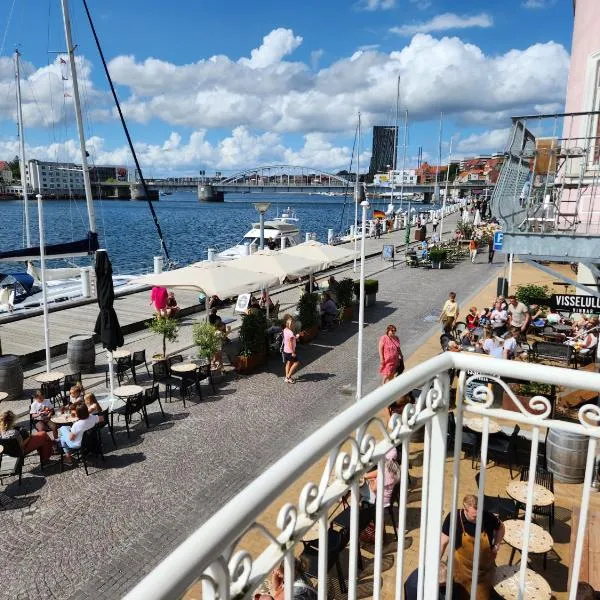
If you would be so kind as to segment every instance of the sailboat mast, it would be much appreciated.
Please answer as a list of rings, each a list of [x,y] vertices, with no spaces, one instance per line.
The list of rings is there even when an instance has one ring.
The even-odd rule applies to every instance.
[[[23,128],[22,103],[21,96],[20,67],[20,54],[18,50],[15,50],[16,85],[17,103],[18,128],[20,149],[20,175],[23,194],[23,206],[25,221],[25,232],[26,246],[31,248],[31,241],[28,194],[26,172],[25,147]]]
[[[404,175],[406,164],[407,141],[408,135],[408,110],[405,110],[404,128],[403,145],[402,170],[401,188],[400,199],[400,211],[402,208],[404,189],[404,182],[405,180]]]
[[[396,100],[395,117],[394,128],[393,151],[392,165],[391,182],[391,195],[390,202],[392,206],[394,201],[395,177],[395,173],[397,166],[397,154],[398,132],[399,106],[400,88],[401,76],[400,78],[400,74],[397,79],[397,91]]]
[[[87,208],[90,232],[96,233],[96,228],[95,213],[93,201],[85,141],[77,76],[74,51],[72,41],[71,28],[69,14],[68,0],[61,0],[65,34],[66,41],[73,87],[73,95],[78,133],[80,145],[82,166]]]
[[[353,267],[353,271],[356,272],[357,266],[357,260],[356,256],[357,250],[357,241],[358,219],[358,207],[360,199],[360,160],[361,138],[361,115],[359,111],[358,115],[357,138],[357,146],[356,175],[354,195],[355,197],[355,204],[354,235],[354,247],[355,255]]]
[[[434,203],[439,201],[440,192],[439,179],[439,175],[441,167],[442,145],[443,118],[443,111],[440,114],[439,138],[438,149],[438,163],[436,171],[436,181],[434,195]]]

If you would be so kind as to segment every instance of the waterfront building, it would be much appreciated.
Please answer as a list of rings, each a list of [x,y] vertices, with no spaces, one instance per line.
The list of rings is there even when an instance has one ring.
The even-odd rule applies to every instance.
[[[428,184],[435,183],[438,179],[442,182],[445,178],[445,174],[448,167],[447,165],[431,165],[424,161],[416,170],[416,174],[418,179],[418,183],[423,184]]]
[[[418,183],[417,170],[415,169],[407,169],[403,170],[389,171],[385,173],[378,173],[374,175],[373,182],[376,185],[387,186],[391,186],[393,178],[394,186],[409,185],[413,185]]]
[[[369,169],[369,174],[374,175],[378,173],[384,173],[388,171],[396,164],[395,157],[397,156],[398,138],[398,128],[393,126],[377,126],[373,126],[372,151]]]

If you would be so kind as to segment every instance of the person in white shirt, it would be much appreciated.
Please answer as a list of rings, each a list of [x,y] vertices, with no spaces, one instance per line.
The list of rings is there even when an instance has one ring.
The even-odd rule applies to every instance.
[[[507,334],[503,346],[503,350],[502,355],[504,359],[511,360],[515,357],[517,350],[517,336],[519,332],[519,328],[511,328]]]
[[[506,329],[506,325],[508,318],[508,314],[506,310],[502,308],[502,304],[501,301],[497,301],[495,307],[490,316],[491,326],[494,331],[495,335],[501,336],[505,333]]]
[[[65,452],[66,461],[68,465],[72,460],[72,456],[70,450],[77,449],[81,447],[84,432],[91,429],[102,420],[100,416],[94,414],[90,415],[86,404],[81,404],[77,406],[77,415],[78,419],[71,427],[67,426],[62,426],[59,430],[59,437],[62,447]]]
[[[54,436],[52,437],[56,437],[56,426],[49,420],[54,413],[54,409],[50,401],[44,398],[44,396],[39,389],[34,395],[30,407],[30,417],[34,420],[36,430],[44,432],[49,430],[53,430]]]

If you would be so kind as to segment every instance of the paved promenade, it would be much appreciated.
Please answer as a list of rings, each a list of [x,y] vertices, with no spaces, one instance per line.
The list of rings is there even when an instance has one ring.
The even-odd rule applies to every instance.
[[[135,582],[227,500],[305,436],[355,401],[343,391],[355,381],[357,323],[351,323],[318,337],[312,344],[300,347],[301,368],[297,385],[283,384],[281,361],[273,357],[264,372],[241,378],[227,373],[214,395],[205,385],[202,403],[189,402],[186,410],[179,401],[164,405],[167,418],[162,424],[155,408],[149,431],[137,423],[129,440],[120,427],[117,436],[118,451],[106,441],[106,464],[94,463],[87,478],[82,468],[68,469],[61,475],[57,466],[50,467],[42,477],[33,458],[28,459],[21,489],[13,478],[4,481],[10,485],[0,493],[4,536],[0,570],[5,574],[0,598],[117,598],[133,586]],[[445,271],[394,268],[377,258],[368,262],[367,273],[376,273],[381,285],[377,305],[366,311],[364,374],[366,392],[378,385],[377,340],[388,322],[397,323],[405,354],[410,355],[437,326],[430,317],[437,314],[450,289],[456,290],[464,307],[470,295],[498,274],[501,264],[488,265],[483,255],[478,263],[465,262]],[[129,348],[146,347],[150,355],[157,341],[142,334],[129,340]],[[291,304],[297,300],[298,290],[290,290],[281,295],[281,302]],[[179,343],[169,350],[189,344],[190,327],[183,327]]]

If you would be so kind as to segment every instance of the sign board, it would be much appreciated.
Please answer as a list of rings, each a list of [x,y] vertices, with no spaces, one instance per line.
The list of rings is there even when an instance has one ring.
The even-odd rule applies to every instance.
[[[568,294],[553,294],[550,301],[550,305],[553,310],[562,311],[583,313],[590,314],[588,313],[600,314],[600,297],[588,295]]]
[[[474,398],[474,392],[476,388],[483,386],[491,390],[491,379],[490,379],[484,375],[477,373],[473,371],[467,371],[466,374],[468,383],[466,383],[464,391],[465,398],[473,402],[482,402]],[[477,377],[468,382],[468,379],[476,374]]]
[[[383,244],[382,256],[383,260],[392,261],[394,260],[395,248],[393,244],[385,244],[384,246]]]
[[[234,312],[243,312],[247,310],[250,300],[251,293],[245,293],[239,295],[237,299],[235,310]]]
[[[501,231],[496,231],[494,232],[493,241],[493,250],[496,251],[501,251],[503,248],[503,241],[504,233]]]

